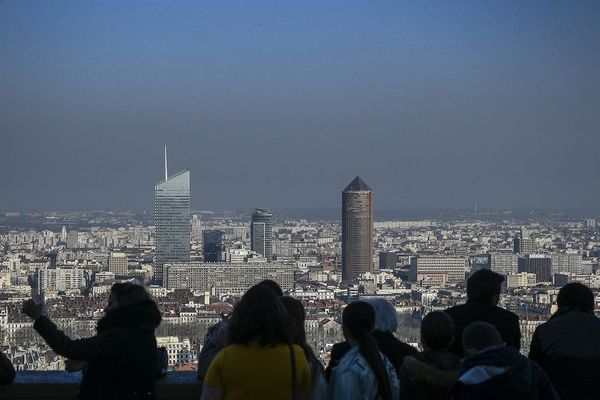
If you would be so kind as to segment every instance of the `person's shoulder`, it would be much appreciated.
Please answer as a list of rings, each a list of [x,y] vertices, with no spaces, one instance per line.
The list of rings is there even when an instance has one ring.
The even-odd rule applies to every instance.
[[[340,359],[349,351],[351,347],[348,343],[344,341],[344,342],[335,343],[332,347],[331,352],[331,358],[339,360]]]
[[[360,363],[362,357],[359,352],[357,347],[353,348],[350,348],[350,350],[346,352],[340,360],[339,364],[335,368],[340,371],[352,368],[353,364]]]
[[[519,318],[517,314],[506,309],[495,305],[494,309],[496,313],[506,319],[518,322]]]
[[[462,312],[463,312],[469,308],[469,304],[468,303],[464,303],[462,304],[458,304],[451,307],[445,310],[444,312],[452,316],[454,314],[458,314]]]

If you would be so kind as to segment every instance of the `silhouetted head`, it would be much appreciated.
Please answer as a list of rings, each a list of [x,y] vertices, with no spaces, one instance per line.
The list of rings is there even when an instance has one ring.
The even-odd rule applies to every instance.
[[[423,318],[421,325],[421,343],[426,350],[434,350],[432,351],[442,350],[448,347],[454,339],[455,333],[455,326],[451,317],[443,311],[432,311]]]
[[[478,271],[471,275],[467,282],[467,295],[468,301],[483,303],[487,303],[497,305],[500,295],[502,282],[504,281],[504,277],[501,275],[490,270],[483,269]]]
[[[366,334],[370,333],[373,329],[375,321],[375,315],[373,307],[369,304],[363,301],[356,301],[346,306],[342,315],[342,327],[347,340],[357,340]],[[348,336],[349,333],[350,339]]]
[[[229,340],[231,343],[248,344],[252,341],[258,339],[261,345],[275,345],[279,343],[289,343],[291,339],[291,333],[292,329],[289,316],[281,300],[269,286],[262,284],[257,284],[249,289],[235,306],[229,321]]]
[[[274,281],[269,279],[265,279],[258,284],[263,285],[264,285],[268,287],[273,290],[278,297],[282,297],[283,296],[283,292],[280,286],[277,282]]]
[[[490,347],[503,345],[503,342],[501,336],[497,329],[493,325],[486,322],[478,321],[470,324],[464,329],[462,340],[464,350],[466,355],[471,355]]]
[[[398,318],[397,313],[393,305],[385,299],[379,298],[371,298],[364,301],[372,306],[375,314],[375,318],[374,329],[375,331],[395,333],[398,327]]]
[[[129,282],[123,282],[121,283],[115,283],[111,288],[108,305],[105,309],[106,313],[120,308],[152,300],[151,298],[143,286]]]
[[[585,312],[593,312],[595,303],[594,300],[594,293],[586,286],[578,282],[574,282],[566,285],[560,289],[557,299],[557,304],[559,309],[567,307],[576,307]]]
[[[289,296],[283,296],[281,300],[289,315],[292,328],[292,338],[294,343],[304,347],[306,343],[305,326],[304,326],[306,315],[305,309],[300,301],[296,299]]]
[[[382,399],[387,400],[392,398],[388,375],[377,344],[373,337],[370,333],[373,329],[375,322],[375,312],[373,308],[370,304],[363,301],[356,301],[346,306],[342,315],[342,328],[347,341],[353,346],[358,345],[360,353],[365,359],[376,377],[379,393]]]

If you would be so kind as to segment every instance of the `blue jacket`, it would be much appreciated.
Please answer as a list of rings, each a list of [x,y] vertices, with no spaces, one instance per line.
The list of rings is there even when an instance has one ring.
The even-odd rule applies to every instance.
[[[377,381],[365,358],[360,353],[358,347],[353,347],[344,355],[337,366],[333,368],[328,389],[328,394],[327,399],[332,400],[370,400],[379,399]],[[399,395],[399,381],[395,369],[387,358],[382,353],[381,356],[384,361],[390,383],[392,395],[392,399],[397,400]]]

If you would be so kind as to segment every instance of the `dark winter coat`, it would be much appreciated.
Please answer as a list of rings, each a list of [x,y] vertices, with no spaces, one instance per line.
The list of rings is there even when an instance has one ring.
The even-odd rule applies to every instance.
[[[471,322],[482,321],[492,324],[500,332],[503,342],[507,345],[519,350],[521,337],[518,316],[511,312],[502,308],[489,303],[484,303],[469,301],[465,304],[459,305],[449,308],[446,312],[453,319],[456,329],[455,339],[450,347],[450,351],[459,357],[464,357],[461,338],[464,330]]]
[[[499,346],[484,350],[463,360],[461,372],[454,390],[456,400],[503,400],[507,399],[514,400],[558,400],[559,398],[545,372],[535,363],[520,355],[516,349],[506,346]]]
[[[228,339],[229,327],[228,320],[223,320],[218,323],[210,327],[207,332],[204,339],[204,343],[198,357],[197,378],[202,382],[213,360],[220,351],[228,345]]]
[[[453,354],[445,349],[440,351],[425,351],[405,358],[403,363],[398,372],[400,383],[400,400],[445,400],[449,399],[454,385],[458,376],[460,360]]]
[[[15,376],[15,370],[12,364],[8,358],[0,351],[0,386],[10,384],[14,380]]]
[[[379,349],[388,359],[396,370],[401,366],[406,356],[418,353],[417,349],[399,340],[390,332],[385,332],[375,331],[371,334],[377,343]],[[325,371],[327,379],[330,377],[332,368],[336,366],[344,355],[350,350],[351,346],[346,342],[341,342],[335,344],[332,348],[330,361]]]
[[[600,320],[594,315],[575,308],[560,308],[549,321],[537,327],[532,339],[529,358],[535,361],[545,370],[561,398],[567,400],[575,399],[579,400],[594,399],[600,399],[600,380],[598,376],[598,367],[600,363]]]
[[[34,327],[56,353],[73,360],[87,361],[88,365],[84,370],[78,398],[82,400],[97,399],[127,400],[150,399],[154,398],[154,382],[159,365],[154,329],[160,324],[161,316],[156,304],[152,300],[128,306],[121,307],[107,313],[98,323],[96,337],[74,340],[69,338],[46,317],[41,317],[35,321]]]

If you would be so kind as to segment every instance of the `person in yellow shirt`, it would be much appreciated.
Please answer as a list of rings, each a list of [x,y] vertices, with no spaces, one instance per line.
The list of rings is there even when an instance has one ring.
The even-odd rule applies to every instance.
[[[299,346],[291,344],[292,330],[290,318],[280,299],[276,295],[272,289],[265,285],[258,284],[250,288],[235,307],[229,322],[229,346],[220,351],[211,364],[204,379],[202,400],[228,400],[251,399],[279,400],[284,399],[302,400],[308,399],[311,387],[309,366],[303,351]]]

